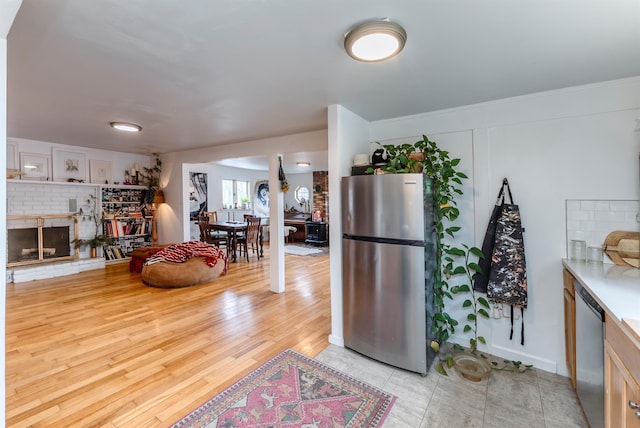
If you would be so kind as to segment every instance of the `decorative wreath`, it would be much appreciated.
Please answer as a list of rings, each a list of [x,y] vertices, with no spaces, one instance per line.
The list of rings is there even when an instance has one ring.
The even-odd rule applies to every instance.
[[[278,175],[280,182],[280,188],[282,192],[286,192],[289,190],[290,186],[286,178],[282,165],[282,159],[280,156],[279,161],[279,171]]]

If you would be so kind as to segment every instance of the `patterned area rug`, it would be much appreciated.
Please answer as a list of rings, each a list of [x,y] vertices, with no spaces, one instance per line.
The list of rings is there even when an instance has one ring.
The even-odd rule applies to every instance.
[[[325,247],[320,248],[307,246],[288,244],[290,245],[285,245],[284,250],[285,254],[290,254],[302,256],[313,255],[318,255],[326,253]]]
[[[342,373],[295,351],[287,349],[173,425],[174,428],[195,427],[233,427],[237,428],[260,427],[297,427],[304,428],[337,427],[380,427],[394,404],[396,398],[376,388]]]

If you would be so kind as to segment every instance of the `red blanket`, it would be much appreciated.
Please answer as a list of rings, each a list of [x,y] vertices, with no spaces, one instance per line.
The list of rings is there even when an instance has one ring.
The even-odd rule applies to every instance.
[[[163,261],[168,261],[178,263],[182,263],[194,257],[200,257],[204,258],[206,263],[211,267],[215,266],[219,259],[223,260],[225,264],[223,273],[227,273],[227,258],[225,252],[215,245],[209,244],[199,241],[191,241],[170,246],[158,252],[152,257],[147,259],[146,264],[150,264]]]

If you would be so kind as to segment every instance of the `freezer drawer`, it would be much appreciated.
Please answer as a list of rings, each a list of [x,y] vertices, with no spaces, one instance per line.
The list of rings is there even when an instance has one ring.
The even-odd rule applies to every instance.
[[[425,374],[428,368],[426,347],[425,260],[424,247],[389,244],[343,239],[343,296],[344,336],[345,346],[379,361],[404,369]]]

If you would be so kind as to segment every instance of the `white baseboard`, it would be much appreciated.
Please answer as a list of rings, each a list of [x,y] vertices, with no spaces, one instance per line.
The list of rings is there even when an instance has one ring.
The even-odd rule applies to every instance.
[[[511,349],[501,346],[486,346],[480,345],[479,350],[500,358],[516,361],[520,361],[524,364],[531,364],[537,369],[543,370],[548,372],[565,376],[568,376],[568,372],[558,372],[558,366],[557,362],[550,360],[530,355],[524,352],[515,351]],[[467,338],[454,335],[449,340],[450,342],[459,344],[465,347],[469,347],[469,339]]]
[[[329,343],[342,347],[344,347],[344,339],[341,337],[330,334],[328,338]]]

